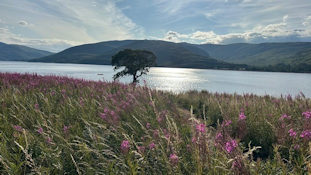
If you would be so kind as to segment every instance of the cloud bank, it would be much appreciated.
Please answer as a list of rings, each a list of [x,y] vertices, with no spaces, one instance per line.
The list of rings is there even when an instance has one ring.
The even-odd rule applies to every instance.
[[[168,41],[177,42],[183,42],[204,43],[219,44],[242,43],[251,43],[274,42],[302,41],[311,41],[311,16],[306,17],[301,24],[306,27],[302,28],[292,28],[288,21],[289,15],[284,15],[280,23],[270,24],[263,26],[259,25],[250,30],[244,31],[246,32],[223,34],[217,34],[213,31],[196,31],[192,33],[187,34],[183,34],[173,31],[167,32],[165,36],[161,39]]]
[[[203,0],[107,0],[1,0],[0,7],[0,42],[27,45],[33,47],[56,52],[75,45],[111,40],[138,39],[162,39],[175,42],[206,43],[225,44],[244,42],[254,43],[267,42],[284,42],[311,41],[311,0],[305,0]]]
[[[143,29],[135,24],[133,21],[123,14],[121,10],[116,5],[117,1],[113,0],[88,1],[84,0],[81,1],[75,0],[8,0],[3,0],[0,5],[0,16],[5,18],[6,24],[0,24],[0,28],[2,28],[0,35],[0,41],[15,44],[22,44],[52,51],[59,51],[70,46],[80,43],[88,43],[109,40],[117,40],[135,38],[140,38],[143,34]]]

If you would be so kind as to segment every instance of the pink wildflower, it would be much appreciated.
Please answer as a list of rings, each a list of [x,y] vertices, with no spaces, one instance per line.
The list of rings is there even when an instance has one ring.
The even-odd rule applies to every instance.
[[[307,130],[303,131],[300,135],[301,138],[310,137],[311,135],[311,131]]]
[[[39,108],[39,104],[35,104],[34,106],[37,111]]]
[[[114,111],[110,111],[111,116],[114,116],[115,114],[115,112]]]
[[[279,120],[290,119],[291,119],[291,116],[286,115],[288,114],[283,114],[279,119]]]
[[[166,139],[169,139],[170,138],[170,134],[168,133],[166,134],[165,135]]]
[[[155,148],[155,143],[153,142],[149,144],[149,149],[151,150]]]
[[[197,140],[194,136],[191,141],[193,142],[191,143],[196,143]]]
[[[300,147],[300,145],[296,144],[294,147],[295,150],[298,150]]]
[[[218,140],[222,138],[223,137],[222,133],[217,133],[216,136],[216,140]]]
[[[231,140],[231,144],[234,148],[238,146],[237,142],[235,141],[237,140]]]
[[[231,140],[231,141],[226,142],[225,148],[228,153],[230,153],[238,146],[236,141],[235,140]]]
[[[43,132],[43,128],[41,127],[36,131],[40,134],[44,133]]]
[[[54,96],[56,92],[54,90],[53,92],[52,90],[51,95]]]
[[[288,132],[291,137],[294,137],[298,134],[292,129],[290,129]]]
[[[232,168],[235,168],[240,169],[242,167],[241,164],[241,160],[240,162],[237,158],[236,160],[234,160],[232,164]]]
[[[245,120],[246,118],[245,114],[243,113],[245,112],[241,112],[239,115],[239,120]]]
[[[107,109],[106,107],[104,110],[104,113],[108,113],[109,111],[108,107]]]
[[[47,137],[47,141],[46,139],[47,143],[51,144],[52,143],[52,139],[49,137]]]
[[[161,116],[157,118],[158,123],[160,123],[164,120],[163,119]]]
[[[138,146],[138,150],[140,153],[144,153],[145,149],[145,147],[143,146]]]
[[[14,125],[13,127],[16,131],[21,132],[23,131],[23,128],[22,127],[18,125]]]
[[[311,118],[311,111],[305,111],[307,112],[303,112],[302,115],[307,119]]]
[[[82,100],[81,98],[79,102],[81,106],[84,106],[84,103],[83,98]]]
[[[130,145],[128,140],[123,140],[121,144],[121,149],[123,153],[127,153],[129,151]]]
[[[228,126],[233,122],[230,120],[225,120],[224,122],[224,126]]]
[[[67,133],[70,127],[71,126],[66,126],[65,124],[63,129],[64,133]]]
[[[107,116],[106,115],[105,113],[100,113],[100,117],[105,120]]]
[[[174,165],[176,165],[178,163],[179,159],[179,158],[176,154],[172,153],[174,154],[170,154],[170,162]]]
[[[206,132],[205,125],[206,124],[197,124],[196,127],[197,132],[205,133]]]
[[[147,129],[150,129],[151,125],[150,123],[147,123],[146,126]]]
[[[154,130],[153,135],[153,137],[157,138],[159,135],[159,131],[158,130]]]

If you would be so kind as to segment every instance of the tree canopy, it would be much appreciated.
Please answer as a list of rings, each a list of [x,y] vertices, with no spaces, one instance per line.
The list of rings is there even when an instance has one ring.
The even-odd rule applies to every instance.
[[[116,55],[112,56],[112,60],[111,62],[114,67],[114,71],[121,68],[122,67],[124,67],[124,69],[113,76],[114,81],[115,80],[121,77],[128,75],[133,76],[133,83],[135,83],[139,82],[138,79],[141,76],[147,73],[148,72],[150,67],[155,65],[156,56],[151,52],[150,51],[142,50],[137,50],[125,49],[125,50],[118,52]]]

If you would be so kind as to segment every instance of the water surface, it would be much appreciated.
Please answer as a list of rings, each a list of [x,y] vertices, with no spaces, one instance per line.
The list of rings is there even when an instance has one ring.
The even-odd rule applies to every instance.
[[[157,89],[170,91],[178,93],[190,90],[206,90],[212,92],[225,92],[230,94],[235,93],[239,94],[252,93],[259,95],[270,95],[277,96],[290,94],[294,96],[302,92],[308,97],[311,97],[311,74],[303,73],[286,73],[264,72],[240,71],[217,70],[197,69],[173,68],[151,68],[147,76],[142,77],[147,83],[149,87]],[[115,72],[113,71],[112,66],[102,65],[70,64],[46,63],[13,62],[12,62],[0,61],[0,72],[36,73],[42,75],[57,75],[66,76],[91,80],[101,80],[112,81],[112,77]],[[128,83],[131,81],[131,77],[121,78],[120,81]]]

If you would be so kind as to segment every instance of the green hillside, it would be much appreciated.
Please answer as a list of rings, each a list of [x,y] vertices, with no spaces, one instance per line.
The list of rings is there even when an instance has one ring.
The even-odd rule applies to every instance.
[[[256,66],[264,66],[280,64],[295,64],[296,62],[301,63],[306,63],[305,61],[306,57],[311,57],[310,53],[311,47],[311,43],[307,42],[296,42],[292,43],[271,43],[253,44],[241,43],[225,45],[220,45],[206,44],[198,46],[203,49],[207,52],[213,57],[221,60],[233,63],[246,64]],[[309,60],[307,63],[310,63],[310,59]]]
[[[37,58],[43,57],[49,55],[53,54],[50,52],[45,51],[31,48],[29,47],[18,45],[13,45],[2,43],[0,41],[0,61],[23,61],[32,59]]]
[[[199,45],[186,43],[176,43],[158,40],[126,40],[122,41],[110,41],[91,44],[87,44],[70,48],[56,54],[36,59],[30,60],[37,62],[77,63],[90,64],[102,64],[109,65],[111,61],[111,57],[118,52],[125,49],[139,49],[148,50],[154,53],[157,57],[157,66],[170,67],[196,68],[227,69],[249,70],[264,71],[298,72],[311,72],[311,42],[276,43],[267,43],[255,44],[239,43],[226,45],[204,44]]]
[[[111,57],[118,52],[125,49],[141,49],[148,50],[152,52],[157,56],[156,66],[175,67],[200,68],[234,69],[238,69],[247,67],[244,65],[237,65],[223,62],[212,58],[202,49],[194,45],[182,43],[175,43],[163,41],[153,40],[127,40],[125,41],[116,41],[104,42],[73,47],[56,54],[38,59],[32,60],[38,62],[47,62],[70,63],[97,64],[106,64],[106,65],[111,63]]]

